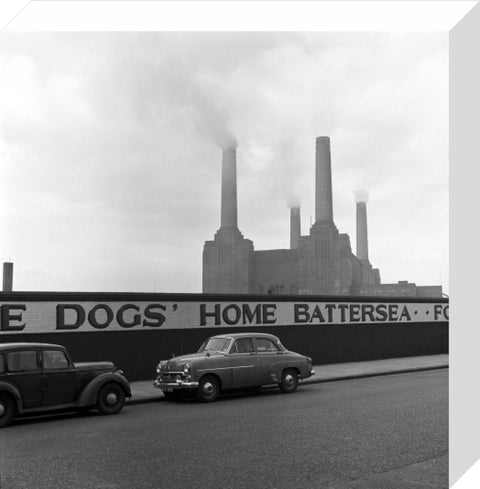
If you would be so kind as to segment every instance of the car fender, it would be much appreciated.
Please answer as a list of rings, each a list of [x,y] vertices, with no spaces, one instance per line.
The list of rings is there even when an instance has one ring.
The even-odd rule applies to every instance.
[[[126,397],[131,397],[131,391],[127,380],[121,374],[109,372],[111,373],[105,373],[100,375],[91,381],[84,389],[80,395],[77,402],[78,407],[93,405],[96,403],[99,391],[107,382],[115,382],[121,385],[125,392]]]
[[[18,412],[21,412],[23,410],[22,399],[20,394],[18,390],[12,385],[8,383],[4,382],[0,382],[0,392],[5,392],[9,394],[15,399],[17,406]]]
[[[198,382],[204,375],[213,375],[217,377],[220,383],[221,389],[227,389],[231,387],[232,381],[232,375],[230,362],[227,356],[214,357],[212,356],[192,363],[192,380],[197,381]]]
[[[281,379],[282,372],[287,368],[292,368],[298,371],[301,377],[305,377],[305,370],[298,360],[281,360],[277,362],[270,365],[270,375],[276,377],[277,379]]]

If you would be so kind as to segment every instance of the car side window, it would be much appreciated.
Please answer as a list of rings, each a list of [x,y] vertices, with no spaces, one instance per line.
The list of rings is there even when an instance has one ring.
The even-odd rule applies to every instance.
[[[43,367],[46,369],[57,369],[68,368],[69,364],[68,360],[64,352],[60,350],[45,350],[43,353]]]
[[[15,372],[30,371],[38,369],[38,364],[37,351],[33,350],[29,350],[27,351],[20,351],[12,352],[8,353],[7,358],[8,370],[11,372]]]
[[[263,338],[255,338],[255,341],[257,352],[261,353],[270,352],[278,352],[279,350],[275,343],[270,340],[271,339]]]
[[[232,346],[231,353],[247,353],[254,352],[254,349],[252,341],[250,338],[241,338],[236,340],[234,345]]]
[[[5,369],[4,364],[4,359],[3,354],[0,354],[0,373],[4,373]]]

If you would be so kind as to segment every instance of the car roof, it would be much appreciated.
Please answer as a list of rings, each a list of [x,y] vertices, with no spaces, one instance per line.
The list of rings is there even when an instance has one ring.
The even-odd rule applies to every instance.
[[[44,347],[64,348],[62,345],[45,343],[25,342],[13,342],[9,343],[0,343],[0,351],[3,351],[11,349],[30,348],[46,348]]]
[[[248,332],[248,333],[244,332],[246,333],[237,333],[225,334],[215,335],[211,337],[214,338],[242,338],[246,337],[248,338],[252,337],[261,338],[265,338],[270,339],[276,341],[280,341],[279,338],[271,334],[265,333]]]

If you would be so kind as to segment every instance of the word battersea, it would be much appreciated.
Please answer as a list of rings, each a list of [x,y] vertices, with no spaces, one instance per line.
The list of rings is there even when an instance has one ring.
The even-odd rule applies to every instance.
[[[339,304],[329,304],[317,305],[312,308],[307,304],[295,304],[294,310],[295,314],[294,323],[330,322],[328,323],[338,322],[342,323],[349,322],[377,322],[412,321],[419,311],[413,307],[409,308],[407,305],[389,304]],[[448,320],[448,306],[436,305],[433,308],[433,317],[435,321],[439,319]]]

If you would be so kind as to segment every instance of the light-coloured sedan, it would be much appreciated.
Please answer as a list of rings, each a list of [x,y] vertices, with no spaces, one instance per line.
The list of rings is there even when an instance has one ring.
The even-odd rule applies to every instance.
[[[167,399],[176,399],[182,391],[195,391],[198,398],[204,402],[214,401],[221,392],[235,389],[258,388],[264,385],[277,384],[283,393],[292,393],[297,389],[299,380],[314,375],[311,358],[287,350],[276,336],[263,333],[238,333],[218,335],[208,338],[196,353],[184,355],[161,361],[157,367],[157,377],[153,385],[162,390]]]

